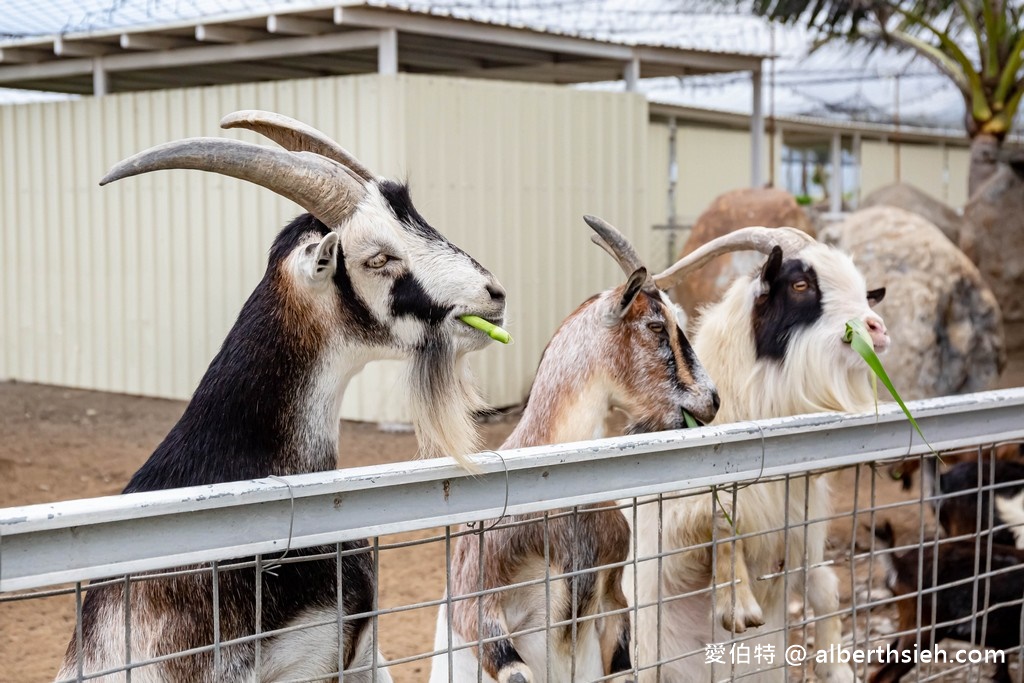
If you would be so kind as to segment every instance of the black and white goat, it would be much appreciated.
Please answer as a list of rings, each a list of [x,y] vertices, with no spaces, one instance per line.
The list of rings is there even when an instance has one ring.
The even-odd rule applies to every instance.
[[[221,126],[251,128],[282,144],[283,150],[228,139],[202,138],[166,143],[117,164],[100,184],[159,169],[186,168],[224,174],[259,184],[297,202],[308,211],[282,230],[271,246],[265,275],[251,294],[177,424],[124,489],[127,493],[328,470],[336,467],[341,399],[348,381],[371,360],[411,359],[410,391],[425,452],[461,456],[474,451],[476,433],[469,415],[479,402],[463,361],[466,353],[487,345],[488,336],[458,321],[459,314],[475,314],[499,324],[504,314],[504,290],[487,270],[436,231],[415,211],[406,186],[376,177],[323,133],[291,119],[267,112],[243,111],[226,117]],[[73,635],[58,677],[65,680],[123,667],[130,653],[133,682],[214,683],[333,678],[339,668],[370,667],[379,656],[373,646],[369,617],[346,620],[339,653],[336,585],[344,582],[343,613],[350,616],[371,611],[377,583],[370,554],[346,554],[339,573],[334,559],[289,563],[257,576],[253,568],[220,572],[216,593],[210,572],[89,588],[83,607],[81,641]],[[203,652],[144,666],[144,661],[214,644],[215,614],[221,642],[284,628],[318,625],[265,638],[258,649],[252,640]],[[370,670],[346,676],[346,680],[369,682]],[[123,672],[90,679],[108,682],[126,679]],[[391,681],[386,669],[378,669],[375,681]],[[364,549],[366,542],[348,542],[344,550]],[[313,548],[291,554],[308,555],[333,549]],[[126,637],[126,599],[130,610],[130,636]],[[263,598],[257,607],[257,585]]]
[[[529,683],[595,680],[630,670],[629,619],[621,586],[622,566],[630,550],[630,530],[624,515],[612,502],[550,512],[546,526],[544,514],[511,516],[505,525],[486,531],[481,539],[475,535],[458,536],[451,558],[452,597],[499,589],[521,582],[537,582],[489,593],[482,597],[452,601],[450,616],[453,648],[486,638],[498,640],[453,651],[449,670],[448,614],[443,604],[439,611],[433,664],[431,683],[481,681],[489,683]],[[600,438],[609,412],[616,407],[627,414],[631,434],[684,428],[684,408],[702,421],[711,421],[719,405],[717,393],[694,354],[677,318],[677,308],[657,286],[625,237],[601,219],[585,218],[597,233],[593,240],[613,254],[627,276],[627,283],[591,297],[565,319],[543,353],[523,416],[501,448],[508,449]],[[562,577],[551,582],[549,603],[543,579],[547,576]],[[543,630],[547,623],[563,624],[547,632]]]
[[[1024,461],[986,458],[956,463],[945,472],[939,473],[937,458],[928,458],[923,467],[922,485],[932,498],[938,523],[948,536],[987,536],[994,528],[993,543],[1024,548]]]
[[[1022,602],[1024,598],[1024,550],[1004,545],[992,545],[990,554],[987,539],[929,542],[921,546],[915,537],[915,547],[895,552],[879,552],[877,556],[886,571],[886,584],[897,599],[899,636],[890,644],[891,652],[884,657],[884,665],[871,676],[870,683],[896,683],[915,667],[912,653],[916,648],[931,649],[944,639],[949,638],[1006,651],[1019,648],[1021,642]],[[896,542],[893,527],[888,520],[874,530],[882,549],[892,549]],[[997,665],[993,680],[999,683],[1010,683],[1009,664],[1005,656]]]
[[[815,647],[824,649],[840,643],[841,627],[838,615],[838,580],[832,568],[822,565],[828,522],[805,524],[806,519],[828,519],[831,511],[828,477],[817,476],[785,482],[763,482],[736,490],[719,492],[717,502],[708,494],[665,500],[661,522],[657,504],[639,506],[636,550],[641,558],[698,546],[663,558],[660,577],[657,561],[641,561],[636,569],[639,594],[633,596],[631,571],[625,578],[626,595],[643,605],[666,599],[660,607],[641,608],[635,625],[640,667],[652,667],[658,661],[673,660],[640,673],[641,681],[708,681],[711,671],[702,653],[708,643],[727,641],[732,633],[763,625],[774,632],[748,642],[752,649],[760,643],[773,646],[780,656],[784,649],[786,597],[781,569],[789,573],[789,590],[800,593],[806,580],[808,601],[815,613]],[[720,302],[705,309],[699,319],[693,348],[718,388],[723,402],[715,424],[822,411],[867,411],[875,405],[868,367],[842,339],[848,319],[862,319],[880,353],[890,342],[882,319],[869,308],[884,296],[884,290],[869,291],[850,257],[791,228],[745,228],[715,240],[681,260],[658,283],[666,287],[720,253],[750,248],[769,255],[759,273],[734,281]],[[836,662],[815,665],[819,680],[852,681],[852,669]],[[754,680],[785,680],[785,669],[756,674]],[[737,675],[756,670],[757,661],[737,665]],[[694,596],[678,599],[670,597],[704,590]],[[681,657],[692,650],[701,655]],[[707,544],[718,540],[714,552]]]

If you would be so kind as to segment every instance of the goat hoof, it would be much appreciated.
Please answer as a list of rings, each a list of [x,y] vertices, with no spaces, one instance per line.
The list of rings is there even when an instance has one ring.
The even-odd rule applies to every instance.
[[[755,604],[752,608],[745,608],[738,605],[734,612],[722,612],[720,618],[723,628],[731,632],[737,633],[743,633],[749,628],[755,628],[763,625],[765,622],[761,608]]]
[[[522,663],[518,663],[498,673],[499,683],[533,683],[533,679],[531,671]]]

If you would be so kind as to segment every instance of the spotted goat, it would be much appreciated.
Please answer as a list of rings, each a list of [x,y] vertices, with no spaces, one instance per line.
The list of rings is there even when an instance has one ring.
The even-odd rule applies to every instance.
[[[296,120],[268,112],[241,111],[224,118],[223,128],[250,128],[279,143],[283,150],[222,138],[187,139],[154,147],[116,165],[100,184],[160,169],[198,169],[254,182],[298,203],[307,211],[281,230],[270,248],[267,268],[200,382],[184,414],[123,491],[129,493],[330,470],[337,466],[341,400],[348,381],[372,360],[409,359],[411,372],[407,382],[423,452],[461,456],[475,451],[475,429],[470,416],[480,403],[465,362],[466,353],[486,346],[488,337],[460,322],[458,316],[470,313],[500,324],[505,311],[504,291],[491,273],[429,225],[414,208],[407,187],[372,174],[333,140]],[[372,608],[377,582],[366,541],[344,542],[340,572],[331,546],[292,551],[292,558],[327,553],[330,558],[286,563],[258,575],[253,567],[137,580],[89,587],[82,609],[81,635],[73,635],[57,678],[67,680],[123,681],[125,673],[94,674],[123,668],[130,655],[133,682],[224,683],[336,677],[339,666],[351,670],[345,680],[380,683],[392,680],[375,648],[371,618],[346,618],[339,638],[337,584],[344,583],[342,616],[366,614]],[[294,629],[259,640],[232,641],[280,629]],[[215,623],[223,645],[214,653]],[[130,634],[126,639],[126,600],[129,604]],[[196,647],[204,651],[175,657]]]
[[[662,505],[642,504],[637,515],[638,591],[634,594],[632,570],[627,568],[625,586],[631,605],[642,604],[635,627],[642,681],[697,682],[710,680],[712,672],[703,655],[707,644],[728,641],[733,634],[764,625],[765,635],[744,641],[752,650],[759,645],[772,645],[776,654],[784,651],[787,586],[794,596],[802,596],[806,580],[808,602],[815,615],[815,648],[826,649],[841,642],[837,576],[823,561],[828,530],[827,520],[831,514],[829,476],[818,475],[781,482],[761,482],[735,490],[666,499]],[[884,289],[868,291],[863,277],[849,256],[792,228],[746,228],[714,240],[678,262],[664,277],[664,288],[678,282],[684,275],[722,253],[752,249],[768,255],[758,274],[737,279],[718,302],[700,313],[693,349],[718,387],[724,405],[713,422],[726,423],[823,411],[860,412],[875,408],[869,369],[843,339],[847,320],[862,319],[879,353],[891,344],[883,320],[870,308],[884,297]],[[819,680],[844,683],[854,679],[850,666],[829,661],[814,666]],[[786,680],[785,667],[758,672],[759,662],[736,664],[735,675],[752,674],[748,681]],[[660,561],[645,560],[662,552],[669,554]],[[730,675],[727,664],[715,675]]]
[[[439,610],[431,683],[483,681],[490,683],[529,683],[594,680],[630,671],[629,618],[621,585],[622,564],[629,553],[630,529],[622,511],[611,502],[536,514],[510,516],[484,533],[458,536],[451,557],[451,600]],[[609,411],[619,409],[629,418],[627,432],[638,433],[684,428],[683,410],[710,422],[719,406],[717,391],[702,368],[677,320],[677,309],[652,278],[627,240],[612,226],[597,218],[585,217],[596,233],[593,240],[612,254],[627,275],[626,283],[591,297],[566,318],[544,350],[523,416],[501,448],[508,449],[601,438]],[[552,577],[549,603],[546,598],[545,577]],[[558,625],[545,632],[547,623]],[[487,640],[481,648],[472,644]]]

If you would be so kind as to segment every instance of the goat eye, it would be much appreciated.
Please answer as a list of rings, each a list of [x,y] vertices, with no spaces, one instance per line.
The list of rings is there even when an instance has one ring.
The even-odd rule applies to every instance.
[[[381,268],[389,262],[390,258],[386,253],[379,253],[366,261],[366,266],[370,268],[377,269]]]
[[[647,324],[648,329],[656,333],[661,333],[665,331],[665,325],[660,322],[651,322]]]
[[[793,290],[799,292],[806,291],[809,287],[809,282],[802,280],[795,282],[792,286]]]

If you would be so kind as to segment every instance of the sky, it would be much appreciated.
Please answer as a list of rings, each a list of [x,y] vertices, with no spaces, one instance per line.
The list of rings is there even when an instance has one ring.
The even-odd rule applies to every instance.
[[[511,23],[617,41],[686,47],[710,50],[752,52],[776,56],[765,63],[765,106],[776,114],[891,123],[898,117],[903,124],[962,131],[964,112],[963,100],[952,84],[924,59],[888,52],[867,53],[864,49],[835,44],[809,54],[813,36],[804,28],[774,25],[746,13],[739,0],[442,0],[415,1],[391,5],[503,23]],[[306,0],[0,0],[0,35],[17,36],[47,35],[172,22],[214,15],[290,9],[325,3]],[[647,79],[640,86],[652,101],[740,112],[751,111],[750,77],[741,73],[683,78]],[[618,87],[616,83],[597,87]]]

